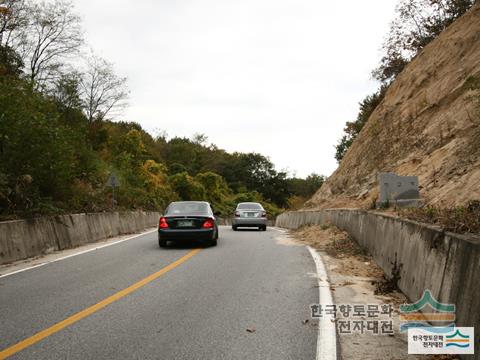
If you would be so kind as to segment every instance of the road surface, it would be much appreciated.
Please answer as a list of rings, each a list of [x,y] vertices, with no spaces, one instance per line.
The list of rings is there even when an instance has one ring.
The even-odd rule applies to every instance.
[[[318,329],[310,319],[309,305],[318,302],[318,289],[314,262],[306,247],[286,245],[278,239],[283,235],[278,230],[270,229],[266,232],[248,231],[233,232],[229,227],[221,227],[218,247],[196,250],[195,245],[159,249],[155,231],[127,241],[9,276],[0,278],[0,358],[8,356],[14,359],[284,359],[315,359]]]

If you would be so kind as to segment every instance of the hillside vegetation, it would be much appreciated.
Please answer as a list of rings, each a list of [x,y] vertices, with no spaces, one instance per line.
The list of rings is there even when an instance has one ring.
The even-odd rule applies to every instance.
[[[71,2],[60,0],[39,3],[32,0],[9,0],[0,3],[0,220],[70,212],[92,212],[128,209],[161,210],[172,200],[206,200],[211,202],[217,214],[226,216],[232,214],[236,201],[258,201],[263,203],[270,215],[274,216],[287,206],[299,206],[323,183],[323,177],[314,174],[304,179],[289,176],[285,171],[277,171],[268,157],[255,153],[229,153],[209,143],[205,135],[199,134],[190,139],[161,135],[155,137],[144,131],[138,123],[110,121],[127,105],[128,92],[126,79],[116,75],[112,64],[94,54],[85,52],[80,19],[73,11]],[[115,201],[107,181],[112,173],[118,177],[120,185],[115,191]]]
[[[338,168],[306,205],[310,208],[347,207],[371,207],[378,195],[377,178],[378,172],[390,171],[402,175],[419,175],[422,197],[426,199],[427,204],[443,208],[466,205],[470,200],[480,200],[480,4],[477,3],[469,10],[434,38],[427,39],[428,45],[422,45],[410,61],[400,67],[400,71],[391,79],[385,76],[381,99],[372,109],[367,121],[362,124],[343,154]]]

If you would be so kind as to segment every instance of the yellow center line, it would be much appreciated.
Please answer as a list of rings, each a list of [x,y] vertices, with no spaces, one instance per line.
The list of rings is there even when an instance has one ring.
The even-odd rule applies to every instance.
[[[177,267],[202,250],[200,249],[196,249],[191,251],[184,256],[155,273],[150,275],[142,280],[110,296],[96,304],[89,307],[63,320],[48,328],[43,330],[24,340],[12,346],[0,351],[0,359],[4,359],[17,353],[28,347],[33,345],[69,326],[89,316],[103,308],[128,295],[158,278],[173,269]]]

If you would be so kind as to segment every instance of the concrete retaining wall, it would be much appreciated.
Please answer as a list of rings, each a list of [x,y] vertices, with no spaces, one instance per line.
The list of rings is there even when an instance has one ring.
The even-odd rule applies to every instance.
[[[24,220],[0,222],[0,264],[3,264],[36,256],[53,251],[72,248],[89,243],[95,242],[119,235],[138,232],[150,227],[156,226],[160,215],[156,212],[115,212],[111,213],[78,214],[50,217],[46,217],[29,220]]]
[[[368,250],[376,262],[387,274],[391,274],[394,262],[402,265],[399,286],[403,293],[412,301],[418,300],[425,289],[430,289],[439,302],[456,304],[456,326],[476,326],[476,338],[475,359],[480,359],[479,333],[480,329],[480,289],[478,277],[480,273],[480,237],[473,235],[462,235],[446,232],[436,227],[384,214],[354,209],[331,209],[333,210],[288,212],[277,217],[276,226],[293,229],[303,225],[331,223],[350,234],[359,244]]]

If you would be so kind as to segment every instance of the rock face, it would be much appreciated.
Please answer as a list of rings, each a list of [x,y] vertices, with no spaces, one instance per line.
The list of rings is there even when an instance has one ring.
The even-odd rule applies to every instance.
[[[478,2],[471,10],[445,30],[440,36],[422,50],[397,78],[388,90],[384,99],[371,116],[363,129],[348,151],[339,167],[305,206],[308,208],[357,207],[370,207],[378,197],[377,176],[379,172],[394,172],[400,175],[418,175],[421,195],[428,204],[442,206],[462,205],[473,199],[480,199],[480,6]]]

